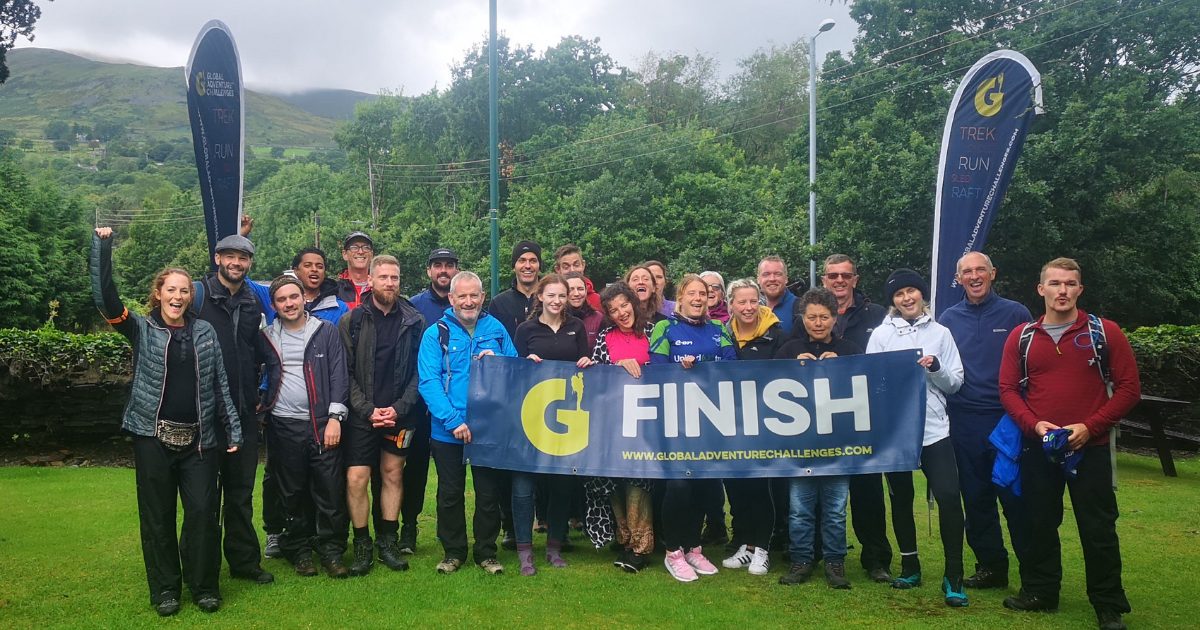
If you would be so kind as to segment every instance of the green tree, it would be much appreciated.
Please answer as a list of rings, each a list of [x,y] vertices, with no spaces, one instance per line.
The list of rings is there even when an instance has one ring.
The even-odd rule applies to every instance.
[[[4,83],[10,74],[6,62],[6,54],[8,50],[12,49],[18,36],[23,36],[32,42],[34,38],[33,32],[35,23],[41,17],[41,9],[34,4],[33,0],[7,0],[0,4],[0,84]]]
[[[64,140],[69,138],[73,139],[70,133],[70,124],[64,121],[58,120],[49,122],[44,128],[44,134],[47,140]]]

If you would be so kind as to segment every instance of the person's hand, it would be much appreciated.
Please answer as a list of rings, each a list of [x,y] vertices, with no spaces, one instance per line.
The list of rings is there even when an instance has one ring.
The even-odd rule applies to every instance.
[[[491,355],[495,356],[495,354],[492,350],[488,349],[480,352],[477,356],[480,357]]]
[[[536,354],[530,354],[526,357],[536,363],[540,363],[544,360]],[[482,352],[479,356],[483,356]],[[490,352],[489,350],[484,352]]]
[[[111,237],[113,232],[112,228],[108,227],[95,227],[95,232],[99,237],[101,239],[106,239]]]
[[[381,407],[375,409],[370,418],[373,428],[390,427],[395,425],[396,413],[391,407]]]
[[[627,358],[618,361],[616,364],[622,367],[635,379],[639,379],[642,373],[640,364],[634,359]]]
[[[1051,423],[1043,421],[1038,421],[1035,426],[1035,433],[1040,437],[1044,436],[1048,432],[1054,430],[1058,430],[1060,427]]]
[[[325,434],[325,449],[331,449],[335,448],[340,444],[341,432],[340,421],[335,418],[329,418]]]
[[[238,451],[240,447],[234,446],[232,446],[227,449],[227,453],[234,453]]]
[[[687,355],[682,358],[680,362],[684,370],[685,369],[691,369],[695,363],[696,357],[692,355]]]
[[[1087,427],[1080,423],[1064,426],[1063,428],[1073,431],[1068,440],[1068,450],[1077,450],[1083,447],[1090,441],[1091,435]]]
[[[596,363],[589,357],[582,357],[576,363],[577,367],[582,368],[588,368]]]
[[[932,355],[926,355],[918,358],[918,364],[925,368],[929,370],[935,361],[935,357]]]
[[[254,219],[247,216],[243,215],[241,219],[239,234],[244,237],[249,237],[254,225]]]
[[[835,358],[839,355],[831,351],[825,351],[818,359],[823,360],[829,358]]]
[[[467,444],[471,443],[472,437],[471,432],[465,423],[453,429],[452,435],[457,439],[462,441]]]
[[[803,353],[798,355],[797,355],[796,359],[801,360],[817,360],[817,357],[810,353]]]

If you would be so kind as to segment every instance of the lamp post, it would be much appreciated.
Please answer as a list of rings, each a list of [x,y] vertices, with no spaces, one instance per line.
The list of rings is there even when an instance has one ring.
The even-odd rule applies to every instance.
[[[493,299],[499,290],[498,257],[499,232],[498,225],[499,186],[498,181],[498,113],[497,109],[498,55],[496,47],[497,29],[497,0],[490,0],[489,59],[489,132],[490,208],[489,212],[490,234],[491,294]]]
[[[810,67],[809,90],[810,99],[809,108],[810,162],[809,166],[810,200],[810,247],[815,248],[816,240],[816,195],[814,187],[816,176],[816,81],[817,72],[816,51],[816,40],[819,35],[832,29],[835,25],[835,20],[827,19],[820,24],[818,31],[810,37]],[[815,258],[810,258],[810,288],[818,287],[817,280]]]

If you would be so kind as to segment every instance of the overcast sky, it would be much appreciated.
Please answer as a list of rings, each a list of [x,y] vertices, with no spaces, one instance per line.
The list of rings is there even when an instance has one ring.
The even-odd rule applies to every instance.
[[[37,0],[44,11],[35,31],[35,42],[18,39],[18,48],[31,45],[167,67],[184,65],[197,32],[208,19],[220,19],[230,27],[237,42],[248,85],[278,89],[345,88],[374,93],[381,88],[403,88],[406,94],[423,93],[435,85],[447,87],[450,67],[473,43],[484,41],[488,27],[487,0],[279,0]],[[820,58],[830,49],[849,51],[856,31],[845,4],[826,0],[610,0],[601,3],[566,0],[499,0],[498,25],[513,42],[543,50],[568,34],[600,39],[601,48],[620,64],[631,67],[649,50],[689,54],[700,52],[718,60],[722,77],[735,72],[737,60],[773,43],[782,45],[812,33],[825,18],[836,19],[839,25],[817,39]]]

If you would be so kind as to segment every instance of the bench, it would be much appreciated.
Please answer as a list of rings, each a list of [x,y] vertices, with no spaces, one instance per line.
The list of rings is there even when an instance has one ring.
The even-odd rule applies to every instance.
[[[1140,404],[1130,413],[1131,417],[1120,421],[1120,425],[1124,431],[1139,431],[1150,435],[1154,442],[1165,477],[1177,477],[1177,472],[1174,464],[1170,446],[1170,439],[1186,441],[1200,445],[1200,437],[1164,428],[1163,411],[1171,408],[1190,404],[1190,402],[1142,394]]]

